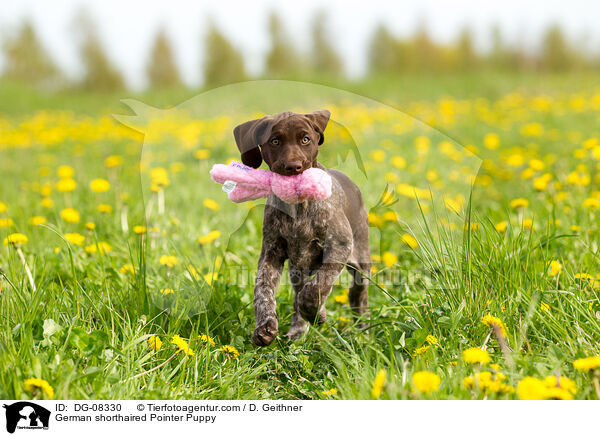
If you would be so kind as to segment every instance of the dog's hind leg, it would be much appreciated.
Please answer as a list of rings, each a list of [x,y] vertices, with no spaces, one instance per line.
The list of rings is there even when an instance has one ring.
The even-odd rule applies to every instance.
[[[371,269],[371,264],[370,263],[353,263],[348,265],[347,268],[348,272],[352,275],[352,283],[349,289],[349,301],[355,320],[362,318],[366,315],[368,303],[368,287]],[[364,323],[359,324],[360,329],[365,327]]]
[[[368,288],[371,271],[371,262],[369,246],[368,226],[365,231],[360,231],[355,233],[354,238],[353,254],[349,260],[347,268],[352,276],[352,284],[349,289],[349,302],[354,315],[355,320],[365,317],[367,311],[368,301]],[[360,328],[365,328],[364,323],[360,323]]]
[[[295,340],[300,338],[309,328],[309,323],[301,316],[298,305],[299,305],[299,294],[309,277],[307,273],[296,267],[290,264],[288,264],[290,281],[294,291],[293,312],[290,331],[284,336],[290,340]]]

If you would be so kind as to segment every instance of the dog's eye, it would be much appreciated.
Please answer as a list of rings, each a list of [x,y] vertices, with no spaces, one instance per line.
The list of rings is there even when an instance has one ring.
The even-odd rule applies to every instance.
[[[302,144],[308,144],[310,142],[310,138],[309,136],[305,136],[302,140]]]
[[[279,140],[276,138],[275,138],[271,140],[271,144],[277,146],[275,145],[279,145]]]

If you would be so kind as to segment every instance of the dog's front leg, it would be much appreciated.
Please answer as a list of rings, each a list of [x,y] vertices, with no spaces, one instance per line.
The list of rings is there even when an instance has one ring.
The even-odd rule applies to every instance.
[[[323,254],[323,262],[312,279],[307,283],[304,286],[298,297],[298,307],[303,318],[310,322],[314,322],[321,324],[325,322],[327,318],[325,304],[327,298],[331,292],[334,283],[342,271],[352,251],[352,240],[351,231],[337,234],[335,238],[330,239],[326,244]]]
[[[275,292],[280,280],[285,258],[282,250],[272,246],[265,246],[265,241],[263,241],[263,246],[258,264],[258,268],[254,292],[255,329],[253,334],[252,341],[255,345],[262,346],[267,346],[274,340],[278,333],[278,318],[276,312]]]

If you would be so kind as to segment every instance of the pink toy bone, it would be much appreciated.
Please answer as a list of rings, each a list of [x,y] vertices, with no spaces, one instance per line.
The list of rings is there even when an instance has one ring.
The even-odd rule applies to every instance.
[[[216,182],[222,184],[230,181],[236,184],[234,189],[228,193],[228,198],[235,203],[264,198],[272,193],[287,203],[298,203],[308,200],[321,200],[330,197],[332,192],[332,180],[329,174],[318,168],[310,168],[298,175],[290,176],[284,176],[267,170],[251,168],[237,161],[232,161],[227,165],[215,164],[210,172],[211,179]]]

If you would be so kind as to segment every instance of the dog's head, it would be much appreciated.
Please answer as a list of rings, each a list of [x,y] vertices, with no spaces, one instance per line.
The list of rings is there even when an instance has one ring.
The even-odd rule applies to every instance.
[[[324,142],[324,131],[329,120],[330,113],[327,109],[306,114],[299,114],[292,112],[285,112],[272,116],[266,116],[259,119],[248,121],[234,128],[234,136],[244,164],[258,169],[264,159],[271,171],[285,176],[296,175],[316,165],[319,146]]]

